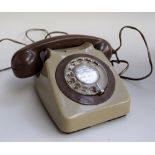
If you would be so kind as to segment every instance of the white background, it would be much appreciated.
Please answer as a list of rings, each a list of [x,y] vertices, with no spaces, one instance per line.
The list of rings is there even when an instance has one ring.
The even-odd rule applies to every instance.
[[[155,75],[153,71],[152,76],[145,80],[139,82],[125,81],[124,82],[129,92],[131,99],[131,112],[125,117],[98,125],[72,134],[63,134],[56,129],[40,102],[33,86],[33,78],[25,79],[16,79],[11,71],[7,71],[0,74],[1,83],[0,81],[0,141],[155,141],[155,94],[154,96]],[[16,39],[24,42],[29,43],[24,36],[24,31],[30,28],[45,28],[51,31],[59,30],[69,32],[67,33],[85,34],[92,35],[104,38],[109,41],[114,49],[119,45],[118,34],[121,27],[125,25],[132,25],[140,29],[144,34],[148,42],[151,51],[153,62],[155,61],[155,51],[154,53],[155,46],[154,42],[155,38],[155,21],[154,23],[155,13],[0,13],[0,38],[8,37]],[[127,29],[123,34],[123,46],[119,52],[120,57],[128,60],[131,63],[128,75],[135,77],[141,76],[149,71],[148,59],[147,58],[146,49],[138,33]],[[0,68],[2,68],[10,65],[11,58],[14,52],[22,46],[6,42],[0,45],[1,56],[0,57]],[[41,33],[33,34],[34,38],[42,39],[43,35]]]

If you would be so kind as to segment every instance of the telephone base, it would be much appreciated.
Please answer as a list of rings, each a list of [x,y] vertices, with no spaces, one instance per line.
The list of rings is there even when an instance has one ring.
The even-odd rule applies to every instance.
[[[82,114],[73,116],[63,116],[63,111],[60,112],[56,114],[58,116],[54,116],[54,106],[52,106],[54,104],[52,98],[50,102],[51,106],[49,104],[49,101],[42,96],[47,96],[48,96],[48,100],[50,97],[50,93],[49,95],[47,91],[44,91],[46,89],[42,88],[42,93],[40,88],[40,86],[38,90],[37,88],[37,92],[40,97],[41,101],[43,101],[43,105],[45,109],[48,113],[54,123],[58,129],[62,132],[67,134],[72,133],[86,129],[98,124],[100,124],[104,122],[112,121],[121,117],[122,117],[126,116],[129,112],[129,102],[124,102],[120,104],[119,103],[114,105],[109,106],[103,105],[103,107],[96,105],[95,104],[94,110],[90,111],[91,112],[86,111]],[[39,79],[39,85],[41,84]],[[46,94],[43,95],[43,91]],[[86,105],[80,105],[83,106],[88,106]],[[53,110],[49,109],[52,108],[53,108]],[[45,82],[44,79],[43,81]],[[37,85],[36,87],[38,87]],[[98,106],[98,108],[96,107]],[[46,88],[47,90],[47,87]]]
[[[61,131],[65,133],[69,133],[73,132],[90,127],[94,125],[114,119],[128,114],[130,107],[130,99],[127,91],[122,81],[119,76],[111,65],[109,61],[105,55],[95,49],[92,45],[88,43],[78,47],[70,48],[72,49],[54,50],[48,49],[50,56],[45,63],[43,68],[40,74],[35,81],[36,85],[36,89],[45,107],[49,114],[52,118],[57,126]],[[64,94],[59,88],[56,81],[55,73],[58,65],[63,59],[71,54],[76,54],[79,53],[84,53],[89,54],[100,59],[109,66],[114,76],[115,82],[115,87],[112,96],[107,100],[100,104],[94,105],[86,105],[78,103],[72,100],[68,97],[64,95]],[[63,72],[62,75],[63,77]]]
[[[65,134],[71,134],[77,132],[79,132],[83,130],[88,129],[94,126],[94,125],[79,129],[76,129],[78,130],[67,132],[69,131],[64,131],[60,128],[59,127],[54,120],[47,109],[45,105],[42,101],[37,91],[37,94],[43,106],[45,111],[46,111],[48,115],[51,119],[52,123],[54,124],[56,129],[61,132]],[[117,118],[110,119],[104,122],[104,123],[116,120],[117,119],[122,118],[127,116],[127,114],[124,114],[124,115],[116,117]],[[99,123],[95,124],[97,125],[101,125],[103,122]]]

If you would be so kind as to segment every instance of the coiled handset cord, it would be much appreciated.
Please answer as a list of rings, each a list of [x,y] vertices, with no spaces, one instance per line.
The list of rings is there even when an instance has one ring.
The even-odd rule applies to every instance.
[[[145,38],[142,32],[136,28],[131,26],[125,26],[121,28],[119,34],[119,38],[120,44],[118,48],[114,50],[113,49],[113,53],[116,57],[116,60],[112,60],[110,61],[113,66],[114,66],[114,63],[119,63],[117,64],[124,63],[127,65],[119,74],[119,76],[123,79],[133,80],[136,81],[145,79],[151,75],[153,71],[153,66],[151,58],[150,50],[147,43]],[[121,48],[122,44],[122,33],[124,29],[126,29],[127,28],[132,29],[138,31],[141,36],[144,42],[147,49],[148,58],[150,66],[150,72],[144,76],[139,78],[134,78],[126,76],[123,76],[123,73],[127,72],[126,71],[129,67],[129,62],[125,60],[120,60],[117,53],[120,48]],[[51,34],[62,34],[67,35],[68,33],[60,31],[57,31],[49,32],[45,29],[39,29],[35,28],[37,29],[29,29],[25,32],[25,36],[33,43],[35,42],[29,35],[30,32],[35,31],[41,31],[46,33],[44,40],[45,39],[49,37],[51,37]],[[20,44],[26,46],[27,44],[21,42],[8,38],[3,38],[5,39],[1,39],[0,42],[6,41],[10,41],[14,43]],[[5,71],[11,69],[11,67],[7,67],[7,68],[0,69],[0,72]]]

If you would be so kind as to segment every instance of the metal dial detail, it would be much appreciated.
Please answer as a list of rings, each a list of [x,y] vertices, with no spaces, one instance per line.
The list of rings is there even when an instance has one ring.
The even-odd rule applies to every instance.
[[[99,62],[94,59],[87,57],[79,57],[71,60],[66,66],[64,72],[65,79],[70,88],[79,93],[85,95],[99,95],[103,94],[108,82],[108,79],[107,74],[104,68],[102,67],[101,66]]]
[[[92,84],[96,82],[97,82],[97,81],[99,78],[99,74],[97,70],[93,67],[89,65],[83,64],[76,66],[75,69],[75,74],[78,80],[83,83],[86,84]]]

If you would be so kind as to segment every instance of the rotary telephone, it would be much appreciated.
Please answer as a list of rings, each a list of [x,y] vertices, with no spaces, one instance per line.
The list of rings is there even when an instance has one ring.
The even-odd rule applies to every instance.
[[[146,78],[151,75],[153,68],[149,49],[143,34],[136,28],[131,26],[124,26],[119,32],[120,45],[115,51],[112,47],[106,40],[97,37],[84,35],[70,35],[64,32],[59,32],[64,34],[59,36],[51,37],[51,34],[58,32],[54,32],[48,33],[48,31],[43,29],[31,29],[26,31],[26,35],[33,43],[17,51],[13,56],[11,62],[11,67],[0,70],[3,71],[11,68],[16,77],[21,78],[26,78],[35,75],[35,85],[37,92],[43,103],[47,111],[59,129],[66,133],[74,132],[109,120],[123,116],[128,114],[130,106],[130,98],[126,89],[121,79],[122,78],[130,80],[141,80]],[[129,63],[125,60],[120,60],[118,57],[117,52],[120,48],[122,44],[121,34],[124,28],[130,28],[139,32],[143,39],[147,49],[149,61],[151,69],[149,73],[143,77],[139,78],[133,78],[122,75],[129,68]],[[35,42],[28,36],[28,33],[33,30],[39,30],[47,32],[45,39]],[[113,67],[115,63],[126,63],[126,68],[118,74]],[[0,41],[8,40],[25,45],[25,44],[11,39],[5,38]],[[112,54],[116,55],[116,60],[111,60]]]

